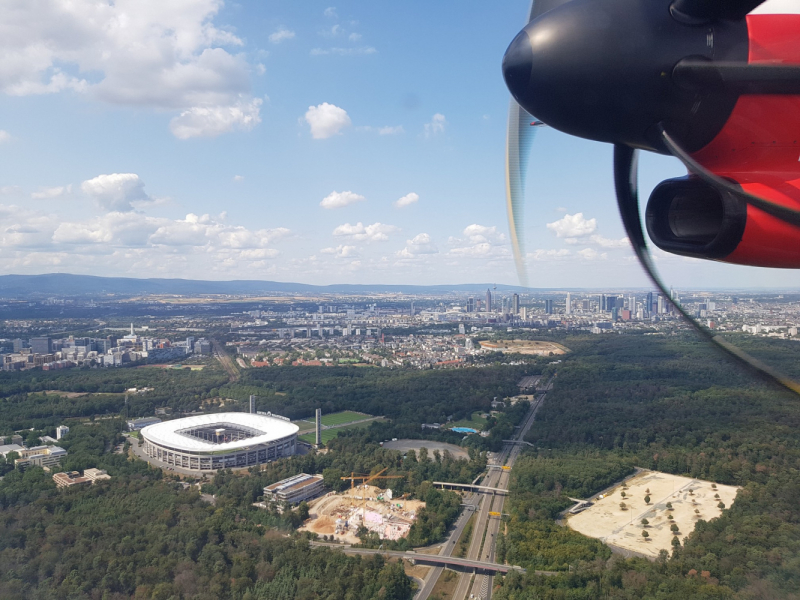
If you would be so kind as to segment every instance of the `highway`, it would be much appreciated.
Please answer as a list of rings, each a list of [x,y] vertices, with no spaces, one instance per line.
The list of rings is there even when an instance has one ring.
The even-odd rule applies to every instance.
[[[479,504],[470,544],[466,558],[472,561],[494,563],[496,537],[503,518],[489,515],[490,511],[502,514],[505,501],[505,495],[483,493],[479,494],[473,493],[465,503]],[[453,600],[467,600],[471,589],[475,598],[490,599],[493,579],[492,575],[476,574],[462,573],[453,596]],[[536,413],[552,385],[552,379],[543,394],[534,403],[511,442],[523,440],[534,421]],[[480,484],[484,486],[508,490],[510,471],[501,469],[491,469]],[[512,467],[517,457],[525,446],[515,443],[507,443],[504,447],[496,464]],[[447,552],[446,557],[450,555],[467,521],[471,515],[471,511],[463,511],[454,530],[440,553]],[[416,600],[427,600],[444,568],[438,567],[431,571],[425,581],[425,585],[416,596]]]

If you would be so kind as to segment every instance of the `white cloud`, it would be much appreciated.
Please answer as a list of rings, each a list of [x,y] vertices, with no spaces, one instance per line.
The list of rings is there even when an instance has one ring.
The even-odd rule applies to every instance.
[[[349,237],[354,240],[359,241],[386,241],[389,239],[388,234],[399,231],[397,227],[377,222],[373,224],[365,226],[359,221],[357,224],[353,225],[346,223],[335,228],[333,232],[333,236],[340,236]]]
[[[571,251],[566,249],[552,250],[538,249],[534,251],[526,254],[527,260],[540,261],[545,261],[562,259],[571,255]]]
[[[379,135],[394,135],[404,133],[404,129],[403,126],[400,125],[396,126],[385,126],[378,129]]]
[[[412,238],[414,239],[407,240],[405,248],[397,253],[402,258],[411,258],[421,255],[434,254],[438,253],[438,249],[434,243],[433,243],[430,235],[426,233],[421,233]]]
[[[20,186],[15,186],[4,186],[0,187],[0,195],[9,195],[21,193],[22,189]]]
[[[92,179],[84,181],[81,185],[81,190],[96,201],[101,208],[112,211],[128,211],[133,210],[133,202],[150,200],[149,196],[144,192],[144,184],[136,173],[113,173],[100,175]]]
[[[600,254],[595,249],[591,248],[586,248],[575,253],[585,260],[594,260],[599,259],[603,260],[607,259],[608,254],[604,253]]]
[[[311,56],[333,55],[346,56],[369,55],[377,53],[377,49],[370,46],[363,46],[365,47],[351,48],[346,48],[336,47],[325,49],[319,48],[315,48],[310,51]]]
[[[331,18],[336,18],[337,16],[336,8],[334,7],[328,7],[323,12],[324,16]]]
[[[282,28],[277,31],[271,34],[268,38],[270,42],[274,44],[278,44],[286,40],[293,39],[295,36],[295,32],[284,28]]]
[[[359,41],[362,37],[362,35],[354,32],[355,33],[351,33],[348,37],[349,41],[354,42],[355,42]]]
[[[425,137],[431,137],[445,132],[446,120],[445,116],[439,113],[433,115],[431,122],[424,125],[424,133]]]
[[[567,214],[562,218],[552,223],[546,224],[547,228],[554,232],[558,238],[574,238],[583,237],[591,234],[595,231],[597,226],[596,219],[585,219],[583,213],[578,213],[574,215]]]
[[[413,192],[405,195],[399,199],[394,203],[397,208],[403,208],[411,205],[417,203],[419,199],[419,195]]]
[[[4,130],[0,130],[0,144],[10,141],[12,137],[8,132]]]
[[[240,175],[236,175],[231,179],[235,182],[238,183],[244,181],[244,176]]]
[[[752,11],[755,14],[796,14],[800,13],[800,4],[798,4],[797,0],[768,0]]]
[[[194,107],[184,111],[170,121],[170,130],[178,139],[187,139],[197,137],[213,137],[236,130],[248,131],[261,122],[260,113],[261,99],[256,98],[248,101],[241,101],[232,105],[226,105]]]
[[[323,199],[320,204],[323,208],[330,209],[340,208],[354,203],[367,200],[364,196],[348,191],[338,192],[334,191]]]
[[[332,104],[326,102],[316,106],[310,106],[304,117],[310,128],[311,134],[314,139],[326,139],[338,134],[345,128],[351,125],[350,118],[345,110]]]
[[[477,224],[472,224],[465,228],[463,233],[472,244],[481,243],[491,243],[498,244],[505,241],[505,236],[497,230],[496,226],[484,226]]]
[[[236,107],[250,92],[250,67],[243,53],[231,53],[227,48],[243,46],[243,40],[213,22],[223,5],[222,0],[187,0],[165,3],[161,0],[118,0],[111,2],[92,0],[43,0],[35,2],[0,2],[0,93],[17,96],[53,93],[69,90],[112,104],[184,111],[205,108]]]
[[[43,188],[36,192],[31,193],[31,199],[50,199],[58,197],[66,193],[71,193],[71,185],[66,186],[62,186]]]
[[[330,254],[334,255],[338,257],[349,257],[357,255],[358,251],[357,247],[350,245],[340,245],[336,247],[325,248],[319,251],[324,254]]]
[[[625,237],[620,239],[609,239],[599,235],[592,235],[589,239],[590,242],[598,245],[604,248],[626,248],[630,246],[629,238]]]

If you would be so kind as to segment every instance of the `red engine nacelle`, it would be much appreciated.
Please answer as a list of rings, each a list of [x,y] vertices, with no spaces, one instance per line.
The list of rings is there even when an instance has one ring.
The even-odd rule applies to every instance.
[[[739,264],[767,267],[800,268],[800,229],[784,222],[725,194],[720,194],[694,178],[667,181],[656,188],[648,204],[647,217],[648,230],[656,245],[667,251]],[[800,95],[747,95],[740,98],[724,127],[711,142],[693,155],[698,162],[715,173],[739,184],[745,191],[779,204],[800,210]],[[747,17],[750,63],[800,63],[800,15],[751,15]]]

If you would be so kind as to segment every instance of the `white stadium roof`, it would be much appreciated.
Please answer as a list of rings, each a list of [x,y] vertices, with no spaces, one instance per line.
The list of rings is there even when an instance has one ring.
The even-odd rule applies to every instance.
[[[298,426],[288,421],[270,416],[249,413],[231,412],[192,416],[159,423],[143,428],[140,432],[146,439],[155,444],[181,451],[214,453],[225,451],[233,451],[271,442],[296,434],[299,430]],[[178,431],[196,428],[211,428],[218,424],[222,427],[229,425],[239,426],[262,433],[253,437],[224,443],[216,443],[207,441]]]

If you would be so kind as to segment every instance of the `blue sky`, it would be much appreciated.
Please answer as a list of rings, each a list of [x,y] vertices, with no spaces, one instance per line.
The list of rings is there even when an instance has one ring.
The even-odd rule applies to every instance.
[[[113,276],[270,279],[311,283],[516,283],[504,203],[503,163],[508,96],[499,67],[504,49],[524,23],[528,0],[499,2],[252,2],[133,0],[5,0],[0,11],[0,273],[72,272]],[[553,130],[540,129],[534,146],[529,176],[525,239],[531,285],[538,287],[610,287],[646,284],[625,241],[614,204],[610,147],[573,139]],[[676,287],[798,285],[796,273],[711,264],[658,253],[656,261]],[[644,198],[659,180],[684,173],[679,164],[662,157],[644,157],[641,178]]]

